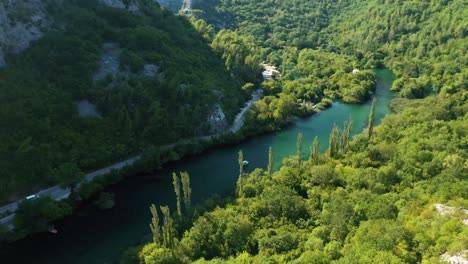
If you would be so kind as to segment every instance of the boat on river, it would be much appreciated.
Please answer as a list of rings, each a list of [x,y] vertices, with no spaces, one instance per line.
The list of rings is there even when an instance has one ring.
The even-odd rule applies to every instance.
[[[249,161],[245,160],[244,159],[243,164],[245,166],[249,164]]]

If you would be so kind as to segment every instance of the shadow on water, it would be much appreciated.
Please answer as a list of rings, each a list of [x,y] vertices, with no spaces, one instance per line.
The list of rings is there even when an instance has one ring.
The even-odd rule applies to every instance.
[[[151,216],[148,209],[151,204],[163,205],[167,204],[174,208],[175,198],[172,188],[171,172],[186,171],[191,175],[193,203],[199,202],[215,194],[228,194],[233,192],[239,171],[237,157],[238,150],[243,149],[244,157],[251,162],[245,169],[250,171],[257,167],[266,168],[268,160],[268,148],[272,145],[275,158],[275,168],[278,169],[283,158],[296,153],[297,134],[302,131],[305,153],[316,135],[320,138],[321,151],[324,152],[328,145],[328,136],[334,124],[341,126],[351,115],[353,119],[353,134],[360,133],[367,125],[370,106],[370,101],[362,105],[347,105],[336,101],[332,108],[310,117],[297,120],[293,125],[279,132],[256,137],[237,145],[208,151],[199,156],[190,158],[168,165],[164,170],[157,172],[157,177],[134,176],[108,188],[105,191],[115,193],[115,206],[112,210],[100,211],[91,206],[83,206],[76,213],[56,225],[60,233],[56,235],[46,233],[34,235],[6,246],[0,249],[0,259],[5,263],[117,263],[122,251],[128,247],[140,243],[142,238],[150,232],[149,225]],[[387,70],[375,70],[379,80],[376,91],[378,102],[375,115],[377,123],[390,112],[389,105],[392,95],[389,89],[394,78],[393,74]]]

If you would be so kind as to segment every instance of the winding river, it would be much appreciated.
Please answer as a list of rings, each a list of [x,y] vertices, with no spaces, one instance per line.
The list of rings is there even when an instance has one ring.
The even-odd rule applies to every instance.
[[[268,161],[268,147],[272,145],[275,159],[275,168],[279,168],[282,158],[296,153],[297,133],[303,132],[304,149],[307,151],[315,136],[319,136],[322,153],[327,148],[329,134],[334,124],[341,126],[351,115],[353,119],[353,134],[359,133],[366,127],[370,108],[370,101],[362,105],[351,105],[335,102],[332,108],[308,118],[298,119],[294,124],[279,132],[256,137],[238,145],[209,151],[197,157],[192,157],[170,165],[156,174],[164,179],[160,180],[142,175],[129,178],[105,190],[115,194],[115,208],[103,212],[90,205],[78,209],[76,214],[55,225],[60,232],[56,235],[45,233],[35,235],[0,248],[0,258],[3,263],[101,263],[117,263],[123,250],[130,246],[139,244],[144,236],[150,233],[149,224],[151,216],[148,208],[152,202],[161,205],[170,204],[174,209],[175,197],[172,187],[171,172],[186,171],[191,175],[193,204],[211,197],[214,193],[227,194],[234,190],[238,174],[237,151],[243,149],[245,159],[251,162],[246,168],[247,171],[260,167],[265,168]],[[389,89],[394,79],[393,74],[388,70],[376,70],[378,81],[376,92],[378,100],[375,117],[377,125],[385,115],[390,113],[389,105],[392,95]]]

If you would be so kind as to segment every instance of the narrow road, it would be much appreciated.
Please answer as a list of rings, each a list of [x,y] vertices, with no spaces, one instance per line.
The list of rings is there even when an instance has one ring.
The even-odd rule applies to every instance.
[[[84,182],[92,181],[95,177],[109,173],[113,170],[116,170],[132,164],[142,156],[139,155],[123,161],[93,172],[86,174]],[[34,193],[40,197],[43,196],[47,196],[57,201],[59,201],[68,198],[70,194],[70,188],[62,188],[57,185],[52,187],[42,190],[36,193]],[[0,224],[11,225],[14,218],[14,212],[17,210],[19,203],[26,199],[21,199],[14,202],[1,207],[0,208],[0,215],[6,212],[10,212],[11,214],[4,218],[0,219]],[[83,183],[79,183],[77,187],[78,187]]]
[[[141,158],[141,154],[136,156],[101,169],[92,172],[85,175],[85,180],[76,187],[78,187],[85,182],[92,181],[95,177],[109,173],[113,170],[117,170],[129,165],[132,165],[136,161]],[[252,92],[252,99],[247,102],[236,117],[229,131],[234,133],[238,132],[244,123],[244,117],[247,112],[254,104],[257,101],[262,97],[262,90],[260,89]],[[40,196],[47,196],[58,201],[68,198],[70,194],[70,188],[62,188],[57,185],[37,192],[36,195]],[[0,208],[0,214],[10,212],[10,215],[0,219],[0,224],[8,225],[11,229],[13,219],[19,203],[26,199],[21,199],[1,207]],[[193,138],[199,140],[210,140],[214,137],[222,135],[220,134],[213,135],[203,136]],[[170,148],[182,142],[178,142],[174,143],[161,146],[161,148]]]
[[[244,109],[243,107],[237,116],[236,116],[233,124],[230,130],[231,132],[235,133],[240,130],[244,124],[244,120],[246,112],[251,109],[255,102],[259,100],[262,96],[264,92],[260,89],[255,91],[252,94],[252,99],[250,100],[246,103]]]

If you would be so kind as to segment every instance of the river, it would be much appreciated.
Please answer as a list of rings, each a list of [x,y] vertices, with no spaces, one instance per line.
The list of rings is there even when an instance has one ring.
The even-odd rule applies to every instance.
[[[115,208],[103,212],[90,205],[79,208],[73,216],[67,218],[56,225],[60,233],[56,235],[47,233],[37,234],[0,248],[0,258],[3,263],[87,263],[117,263],[122,251],[130,246],[139,244],[143,237],[150,233],[149,224],[151,217],[149,207],[153,202],[159,205],[170,205],[174,210],[175,196],[172,187],[171,172],[187,171],[191,176],[193,204],[199,202],[215,194],[228,194],[233,192],[238,175],[238,150],[243,149],[244,158],[250,161],[245,171],[250,171],[257,167],[266,168],[268,161],[268,147],[272,146],[275,159],[275,168],[279,168],[282,158],[296,154],[297,133],[303,132],[304,149],[307,153],[315,135],[319,137],[321,150],[323,153],[328,145],[328,136],[335,122],[339,126],[352,115],[353,121],[353,134],[361,132],[367,125],[370,106],[370,101],[362,105],[349,105],[334,101],[332,108],[310,117],[296,120],[294,124],[279,132],[256,137],[237,145],[208,151],[197,157],[192,157],[170,165],[156,174],[164,179],[157,179],[143,175],[128,178],[106,190],[115,194]],[[375,116],[377,125],[390,110],[389,105],[392,95],[389,89],[394,79],[393,74],[388,70],[376,70],[378,80],[376,95],[378,99]]]

